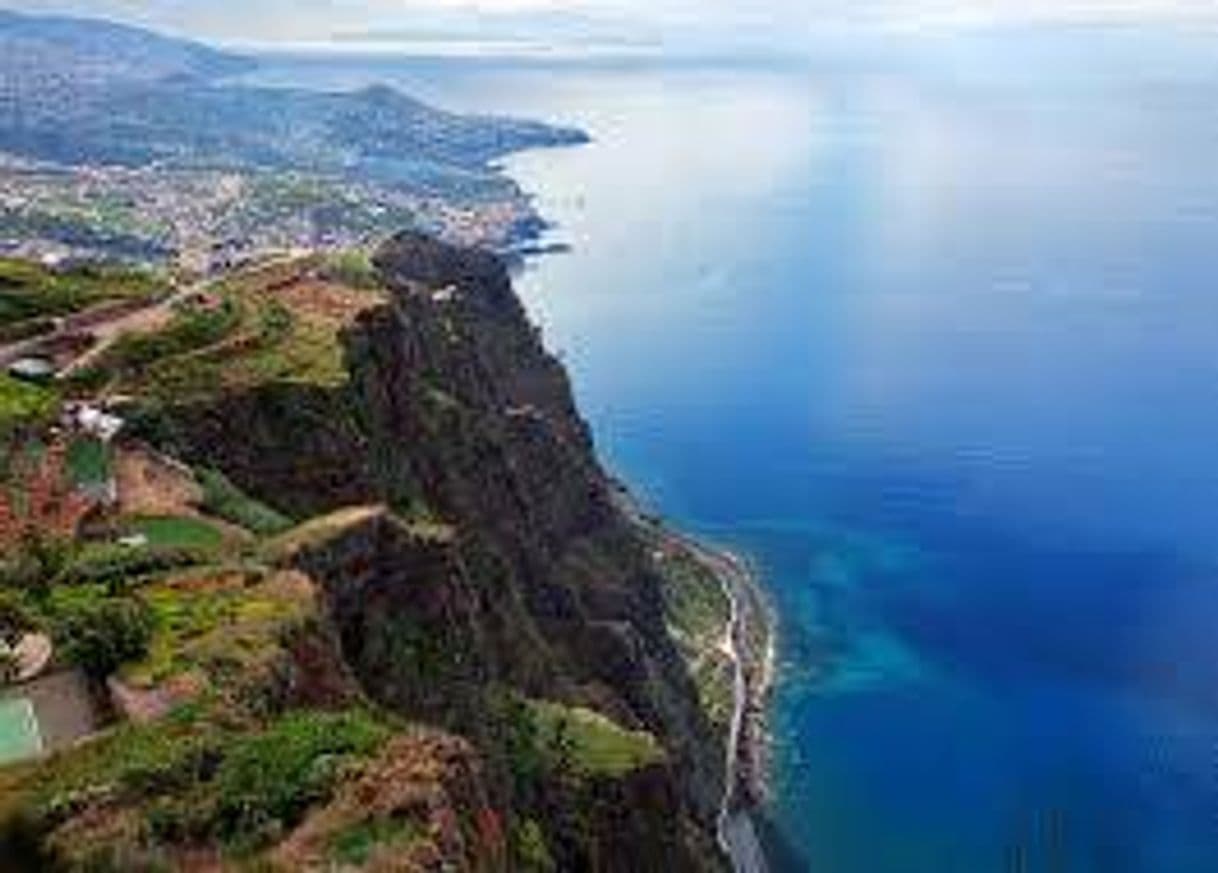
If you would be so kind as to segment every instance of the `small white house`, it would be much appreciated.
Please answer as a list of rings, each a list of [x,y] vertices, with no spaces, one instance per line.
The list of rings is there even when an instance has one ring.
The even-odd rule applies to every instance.
[[[109,443],[121,430],[125,423],[123,419],[91,405],[83,404],[68,404],[65,408],[65,417],[69,426],[95,437],[105,443]]]

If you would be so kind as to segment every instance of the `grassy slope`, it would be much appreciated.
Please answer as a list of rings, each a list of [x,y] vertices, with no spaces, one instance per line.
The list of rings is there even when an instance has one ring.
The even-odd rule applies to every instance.
[[[0,257],[0,341],[21,335],[18,325],[31,320],[74,313],[95,304],[110,300],[151,299],[164,290],[164,282],[153,273],[119,268],[89,266],[63,272],[54,272],[32,262]]]
[[[626,730],[604,716],[591,710],[552,703],[535,701],[529,704],[537,734],[537,743],[544,748],[557,749],[567,758],[577,774],[589,776],[620,776],[664,759],[664,753],[652,735],[646,732]]]
[[[657,562],[663,582],[662,590],[670,629],[695,681],[702,704],[713,726],[720,731],[726,731],[731,715],[733,702],[733,664],[721,648],[727,623],[730,619],[731,603],[715,575],[684,550],[663,549],[659,552],[664,556]]]

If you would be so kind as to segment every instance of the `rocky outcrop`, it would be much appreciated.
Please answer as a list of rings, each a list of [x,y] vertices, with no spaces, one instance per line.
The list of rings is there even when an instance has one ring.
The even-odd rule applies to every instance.
[[[385,246],[376,261],[392,292],[392,306],[365,314],[348,338],[351,369],[378,480],[390,488],[385,497],[454,524],[475,590],[473,595],[488,650],[493,651],[500,677],[532,693],[593,705],[630,727],[643,726],[660,736],[674,758],[692,811],[707,822],[713,818],[721,775],[718,748],[696,702],[696,693],[666,629],[660,585],[640,538],[616,508],[609,481],[596,460],[588,428],[577,413],[564,369],[544,348],[512,290],[505,266],[491,254],[451,248],[426,237],[406,233]]]

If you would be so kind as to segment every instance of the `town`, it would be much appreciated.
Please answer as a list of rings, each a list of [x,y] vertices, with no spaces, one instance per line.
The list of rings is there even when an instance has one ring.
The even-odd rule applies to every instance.
[[[0,152],[0,255],[34,260],[51,267],[91,261],[109,261],[175,269],[191,275],[211,275],[243,265],[269,253],[305,250],[331,252],[370,247],[389,234],[405,228],[423,230],[449,242],[506,252],[528,241],[542,227],[529,199],[512,185],[493,198],[462,198],[390,183],[296,172],[177,168],[155,164],[137,167],[101,165],[72,166],[32,160]]]

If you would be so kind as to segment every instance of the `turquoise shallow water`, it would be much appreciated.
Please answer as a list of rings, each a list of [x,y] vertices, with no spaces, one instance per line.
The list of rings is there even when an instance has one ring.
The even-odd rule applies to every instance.
[[[1218,83],[1208,46],[1074,34],[925,49],[883,59],[841,56],[802,66],[280,59],[263,78],[344,87],[385,79],[455,108],[511,111],[584,125],[597,139],[589,148],[521,156],[508,162],[574,252],[542,260],[520,279],[526,301],[569,366],[604,456],[655,504],[685,524],[756,558],[780,616],[780,675],[773,705],[775,825],[815,871],[1212,871],[1218,869],[1218,545],[1218,299]]]

